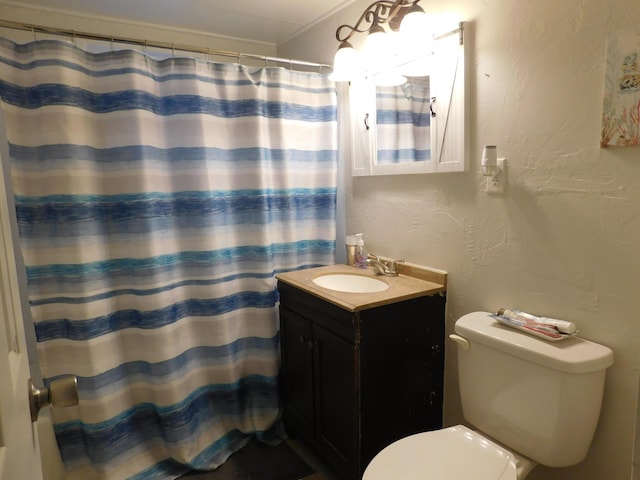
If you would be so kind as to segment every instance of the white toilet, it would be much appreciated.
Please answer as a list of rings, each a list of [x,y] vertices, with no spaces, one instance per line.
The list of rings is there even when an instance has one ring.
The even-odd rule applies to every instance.
[[[601,407],[606,369],[613,364],[613,354],[610,348],[576,337],[552,343],[500,324],[487,312],[473,312],[462,317],[455,324],[455,335],[450,336],[458,346],[458,367],[460,392],[464,418],[475,427],[475,431],[461,425],[430,432],[419,433],[396,441],[377,454],[366,468],[362,480],[523,480],[538,463],[550,467],[567,467],[581,462],[586,456],[596,428]]]

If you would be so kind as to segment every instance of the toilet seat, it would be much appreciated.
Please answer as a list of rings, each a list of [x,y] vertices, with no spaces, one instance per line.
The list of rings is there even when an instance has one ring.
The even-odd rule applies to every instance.
[[[387,480],[391,479],[406,480],[517,480],[516,461],[512,453],[488,440],[478,433],[462,425],[459,425],[440,430],[416,434],[401,439],[386,447],[376,455],[367,467],[362,480]]]

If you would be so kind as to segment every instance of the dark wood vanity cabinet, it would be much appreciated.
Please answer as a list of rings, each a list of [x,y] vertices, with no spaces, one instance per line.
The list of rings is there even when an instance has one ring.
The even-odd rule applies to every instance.
[[[280,376],[284,424],[289,435],[302,440],[343,479],[359,480],[371,459],[383,448],[395,440],[414,433],[441,428],[443,393],[445,294],[424,296],[355,312],[349,311],[281,281],[277,283],[280,295],[281,371]]]

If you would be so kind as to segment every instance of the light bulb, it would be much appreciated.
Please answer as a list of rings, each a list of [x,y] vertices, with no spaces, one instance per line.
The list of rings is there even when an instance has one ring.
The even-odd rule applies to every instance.
[[[414,9],[406,14],[401,23],[400,30],[400,34],[402,38],[402,46],[401,48],[403,61],[402,74],[410,76],[425,76],[430,74],[433,49],[433,36],[429,18],[420,7],[416,6]]]
[[[339,82],[349,81],[353,80],[362,74],[360,66],[360,60],[358,52],[347,42],[344,42],[334,55],[333,72],[328,76],[332,81]]]
[[[363,55],[367,72],[372,75],[376,75],[398,66],[398,54],[400,47],[398,43],[399,39],[399,34],[395,32],[386,32],[380,29],[368,35],[363,48]]]
[[[419,6],[417,9],[406,14],[401,22],[400,31],[403,35],[417,39],[423,37],[430,35],[431,31],[431,26],[429,20],[429,18]]]
[[[383,55],[389,48],[387,41],[387,34],[382,30],[378,30],[368,34],[362,50],[366,62],[373,61]]]

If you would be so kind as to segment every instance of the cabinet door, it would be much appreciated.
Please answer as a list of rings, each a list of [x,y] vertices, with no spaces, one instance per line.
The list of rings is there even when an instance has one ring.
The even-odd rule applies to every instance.
[[[358,417],[359,407],[356,376],[358,357],[358,347],[352,343],[329,331],[313,324],[316,376],[318,380],[316,384],[316,439],[329,456],[338,471],[349,472],[347,478],[358,478],[358,464],[359,424]]]
[[[313,357],[312,350],[313,346],[311,325],[308,320],[281,306],[280,310],[281,326],[281,390],[283,402],[283,415],[285,426],[290,433],[296,433],[309,440],[313,439],[314,434],[313,421]]]

